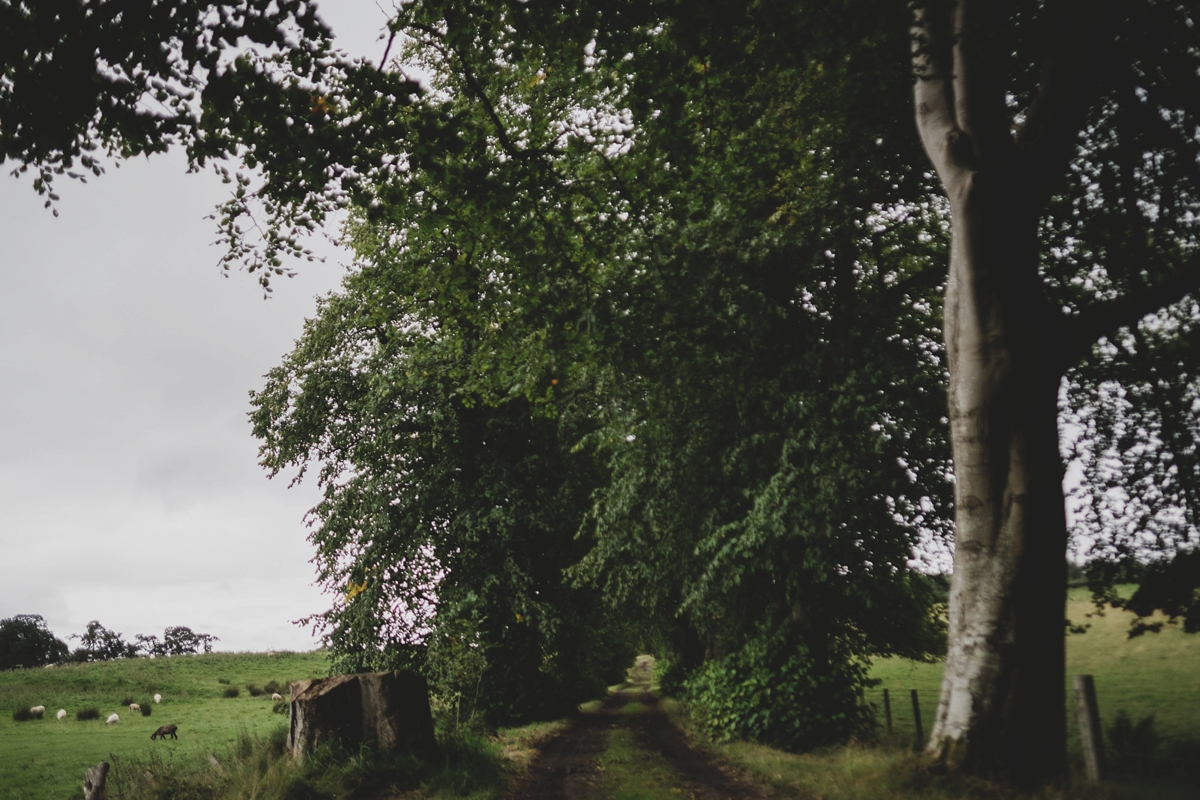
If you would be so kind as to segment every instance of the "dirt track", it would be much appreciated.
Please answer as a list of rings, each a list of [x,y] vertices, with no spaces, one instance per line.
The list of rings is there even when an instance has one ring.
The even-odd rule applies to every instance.
[[[686,800],[769,800],[773,795],[691,746],[681,732],[670,721],[657,699],[643,689],[649,682],[648,665],[641,675],[636,667],[633,675],[634,685],[619,693],[610,695],[598,712],[583,715],[544,745],[524,776],[510,791],[509,800],[546,800],[561,798],[569,800],[603,800],[602,775],[597,769],[597,760],[605,748],[609,732],[617,727],[629,729],[645,749],[660,754],[679,777],[680,796]],[[646,706],[645,713],[633,714],[622,713],[622,708],[635,700]]]

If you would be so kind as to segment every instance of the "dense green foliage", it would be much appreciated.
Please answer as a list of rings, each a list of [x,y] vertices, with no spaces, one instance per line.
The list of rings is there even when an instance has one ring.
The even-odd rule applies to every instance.
[[[519,399],[497,406],[467,402],[457,379],[469,357],[411,324],[411,300],[394,295],[387,304],[371,305],[394,268],[382,252],[380,262],[347,280],[342,295],[324,301],[292,356],[270,374],[268,386],[254,397],[256,432],[266,440],[264,462],[275,469],[319,460],[325,500],[313,511],[321,580],[340,593],[333,609],[316,619],[327,633],[339,670],[422,668],[465,721],[480,711],[493,722],[566,711],[613,680],[632,656],[631,644],[600,605],[595,591],[575,591],[563,583],[562,570],[579,559],[583,547],[572,537],[599,477],[594,457],[569,450],[586,418],[564,413],[558,420],[534,413],[529,403]]]
[[[58,663],[66,659],[69,651],[66,643],[56,638],[46,625],[45,620],[39,615],[17,615],[11,618],[0,620],[0,671],[22,667],[40,667],[45,665]]]
[[[339,61],[309,4],[179,0],[118,15],[68,3],[49,11],[0,2],[2,157],[39,170],[38,188],[103,146],[124,156],[182,143],[195,166],[232,155],[242,167],[217,167],[235,188],[218,221],[232,260],[268,276],[331,209],[352,204],[359,267],[253,402],[264,464],[276,471],[316,463],[325,496],[312,515],[322,581],[341,598],[321,620],[343,669],[413,664],[436,670],[460,712],[505,719],[546,711],[598,679],[632,639],[617,615],[636,612],[688,669],[709,662],[696,691],[771,664],[796,695],[812,674],[849,688],[873,654],[929,655],[939,648],[935,593],[908,563],[923,536],[927,552],[948,540],[950,499],[939,291],[947,249],[946,211],[912,128],[910,10],[902,4],[574,2],[412,2],[391,23],[434,84],[423,92],[392,64],[379,69]],[[1011,106],[1038,109],[1039,63],[1076,12],[1107,54],[1065,52],[1073,95],[1062,114],[1081,125],[1057,146],[1077,149],[1068,176],[1028,173],[1047,193],[1035,287],[1084,334],[1108,331],[1114,297],[1127,326],[1069,374],[1067,402],[1084,435],[1077,444],[1091,498],[1078,533],[1096,538],[1100,558],[1189,550],[1195,543],[1194,305],[1184,300],[1139,325],[1138,319],[1184,294],[1195,241],[1195,25],[1184,5],[1142,0],[1097,17],[1066,4],[1018,3],[994,37],[1012,36],[993,72],[1012,84]],[[1180,562],[1181,590],[1143,599],[1186,615],[1191,562]],[[1086,337],[1064,343],[1063,352],[1087,351]],[[525,695],[531,677],[548,683]]]
[[[802,751],[856,737],[864,739],[874,726],[873,715],[858,700],[858,692],[865,682],[867,667],[855,659],[856,652],[830,653],[811,652],[803,637],[793,636],[786,626],[781,630],[761,630],[734,654],[704,663],[687,683],[685,696],[711,735],[721,741],[745,739]]]
[[[322,620],[344,668],[401,663],[432,648],[474,661],[457,679],[476,674],[485,711],[500,719],[537,712],[537,699],[523,696],[527,676],[574,678],[606,651],[614,624],[596,602],[646,618],[689,668],[724,655],[757,671],[790,664],[774,682],[808,701],[814,673],[843,687],[797,713],[849,716],[865,659],[875,652],[922,656],[940,647],[929,588],[907,568],[919,531],[944,533],[948,492],[935,290],[925,259],[944,252],[942,227],[922,174],[878,144],[884,135],[915,153],[915,136],[896,132],[908,101],[838,107],[833,97],[884,61],[905,63],[905,35],[879,40],[870,26],[845,32],[849,55],[811,37],[803,9],[768,9],[758,18],[715,7],[679,21],[621,8],[616,22],[496,4],[466,13],[452,4],[406,6],[393,26],[414,37],[405,54],[433,74],[432,96],[453,120],[461,144],[451,152],[409,149],[401,179],[381,183],[350,232],[360,268],[320,310],[296,350],[255,397],[255,427],[268,468],[318,464],[326,498],[313,512],[323,581],[344,597]],[[773,734],[792,747],[843,737],[854,725]]]

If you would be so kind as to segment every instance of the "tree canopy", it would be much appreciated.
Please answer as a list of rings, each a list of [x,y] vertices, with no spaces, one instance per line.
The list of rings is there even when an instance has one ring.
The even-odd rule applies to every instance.
[[[67,658],[69,651],[67,644],[55,637],[40,615],[17,615],[11,618],[0,620],[0,670],[14,669],[20,667],[30,668],[60,663]]]
[[[846,705],[871,654],[931,655],[937,630],[933,590],[910,565],[916,546],[956,540],[948,675],[930,752],[955,767],[1035,783],[1065,770],[1065,729],[1038,721],[1063,700],[1062,613],[1068,540],[1060,443],[1071,446],[1085,477],[1074,541],[1092,553],[1097,596],[1111,600],[1112,564],[1132,554],[1153,559],[1170,592],[1145,592],[1133,607],[1187,616],[1196,527],[1194,300],[1200,98],[1195,11],[1171,0],[982,3],[650,2],[412,2],[392,22],[404,59],[375,69],[332,55],[326,33],[303,3],[176,3],[182,22],[155,12],[116,18],[0,3],[0,24],[29,33],[0,50],[0,129],[6,158],[38,169],[38,187],[99,146],[124,154],[182,143],[196,167],[213,161],[235,188],[218,221],[230,255],[267,280],[332,208],[350,205],[359,270],[325,303],[294,352],[253,399],[264,464],[274,471],[317,463],[325,499],[312,513],[322,579],[343,598],[322,620],[347,667],[415,657],[412,647],[454,646],[481,687],[479,655],[517,640],[543,664],[586,659],[587,643],[557,638],[575,622],[613,630],[590,596],[649,619],[695,672],[696,702],[726,702],[733,684],[796,691],[800,672],[827,679],[819,694]],[[163,36],[69,60],[73,31],[117,34],[138,24]],[[28,104],[29,86],[73,109],[59,139]],[[771,720],[736,732],[786,740]],[[433,76],[427,92],[404,76],[413,62]],[[106,109],[96,80],[120,89]],[[256,206],[265,216],[257,243],[249,219]],[[739,714],[762,702],[750,691]],[[785,743],[817,744],[803,732]]]
[[[454,151],[405,151],[402,179],[381,184],[350,230],[361,268],[321,309],[295,352],[255,397],[255,423],[271,470],[317,462],[327,499],[313,511],[323,580],[346,597],[324,619],[337,652],[373,662],[459,618],[454,602],[466,587],[481,604],[496,581],[510,588],[488,616],[553,617],[599,593],[613,608],[651,620],[689,671],[705,659],[774,673],[763,687],[793,691],[814,674],[794,713],[847,723],[798,729],[789,718],[748,733],[798,748],[852,734],[863,659],[888,652],[923,658],[940,649],[932,589],[908,564],[920,534],[944,536],[948,490],[935,291],[939,278],[925,260],[944,251],[943,229],[924,174],[881,150],[880,137],[898,137],[917,154],[917,137],[895,121],[908,110],[902,95],[886,106],[839,107],[831,97],[884,57],[904,64],[908,41],[902,29],[886,44],[868,39],[871,28],[848,32],[854,58],[831,58],[828,70],[789,55],[793,35],[808,37],[803,10],[777,10],[756,20],[722,11],[728,34],[702,59],[689,22],[658,29],[647,16],[591,29],[567,13],[533,24],[520,7],[495,6],[464,17],[449,6],[413,5],[394,24],[413,37],[403,53],[433,76],[431,91],[462,142]],[[547,553],[540,614],[503,610],[527,591],[528,569],[511,556],[477,558],[517,533]],[[534,480],[540,501],[526,503],[512,473],[482,469],[498,459],[517,466],[526,448],[553,471]],[[763,696],[740,698],[736,718],[749,719]],[[501,420],[527,431],[520,445],[502,435]],[[486,420],[487,438],[469,431]]]

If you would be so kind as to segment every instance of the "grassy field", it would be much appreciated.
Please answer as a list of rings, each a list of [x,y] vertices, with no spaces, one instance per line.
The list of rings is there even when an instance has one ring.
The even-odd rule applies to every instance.
[[[270,657],[263,654],[219,653],[171,658],[145,659],[0,672],[0,797],[4,800],[59,800],[80,795],[84,770],[102,760],[160,758],[166,761],[194,762],[215,753],[220,759],[236,745],[239,735],[265,738],[286,724],[286,716],[274,713],[269,693],[253,698],[247,689],[251,683],[261,688],[271,680],[285,686],[288,682],[328,674],[328,662],[324,653],[278,653]],[[46,705],[45,719],[17,722],[12,719],[15,708]],[[178,740],[150,742],[150,734],[162,724],[178,724]],[[100,710],[99,720],[77,721],[75,712],[88,706]],[[121,704],[126,698],[153,709],[147,718]],[[121,716],[119,722],[109,727],[103,723],[112,712]],[[223,696],[232,686],[241,690],[235,699]],[[54,717],[60,707],[69,713],[61,722]],[[160,692],[163,703],[155,706],[152,696]]]
[[[1187,741],[1200,742],[1200,635],[1185,634],[1177,626],[1166,626],[1162,632],[1129,639],[1126,634],[1132,615],[1122,611],[1108,610],[1104,617],[1086,617],[1094,610],[1085,590],[1075,588],[1070,595],[1068,616],[1075,624],[1088,623],[1091,627],[1085,634],[1068,634],[1067,649],[1069,754],[1076,774],[1082,774],[1082,749],[1073,709],[1074,697],[1069,683],[1073,674],[1093,674],[1102,724],[1107,731],[1120,711],[1136,723],[1153,714],[1155,730],[1163,741],[1157,759],[1191,758],[1196,748],[1173,757],[1171,747]],[[942,664],[924,664],[890,658],[874,664],[871,676],[881,681],[880,686],[866,693],[866,700],[876,706],[881,726],[883,722],[883,688],[889,689],[895,734],[892,744],[901,746],[912,742],[915,733],[910,690],[917,689],[926,737],[933,721],[943,668]],[[864,763],[872,757],[861,753],[857,760]]]
[[[1125,636],[1131,616],[1128,612],[1108,610],[1104,617],[1086,618],[1093,608],[1085,590],[1076,589],[1071,592],[1067,616],[1075,623],[1091,623],[1091,627],[1086,633],[1067,636],[1067,663],[1068,685],[1073,674],[1093,674],[1102,722],[1106,727],[1120,710],[1136,721],[1153,714],[1157,731],[1165,738],[1200,737],[1200,635],[1185,634],[1177,626],[1166,626],[1162,632],[1129,639]],[[897,737],[908,741],[914,734],[910,690],[917,689],[926,735],[933,718],[943,670],[942,664],[920,664],[901,659],[887,659],[874,664],[871,676],[882,681],[879,687],[867,692],[867,700],[878,706],[882,723],[882,689],[889,688]],[[1078,756],[1078,732],[1073,715],[1068,715],[1073,752]]]
[[[130,798],[173,796],[162,791],[161,776],[229,774],[236,791],[212,794],[221,797],[298,797],[341,796],[372,777],[355,773],[379,767],[335,765],[326,773],[296,771],[282,752],[282,736],[287,717],[275,713],[268,695],[252,697],[247,688],[326,675],[329,664],[323,654],[220,654],[0,672],[0,800],[79,798],[84,769],[107,759],[127,775],[153,775]],[[872,673],[882,684],[865,697],[882,711],[882,688],[891,690],[895,736],[880,747],[853,746],[799,756],[744,742],[712,746],[714,751],[788,793],[815,797],[893,800],[1007,797],[986,786],[937,785],[908,752],[914,731],[908,690],[918,689],[927,734],[933,716],[942,670],[941,664],[920,664],[894,659],[877,662]],[[1122,710],[1136,722],[1152,714],[1163,742],[1200,740],[1200,638],[1172,628],[1132,640],[1125,637],[1130,615],[1110,611],[1106,617],[1085,619],[1091,608],[1084,592],[1073,592],[1068,616],[1075,622],[1091,622],[1088,633],[1068,637],[1068,674],[1094,674],[1104,726]],[[383,767],[382,781],[408,774],[406,790],[425,800],[463,797],[494,800],[536,752],[536,745],[561,727],[560,723],[501,731],[495,738],[445,742],[441,762],[409,767]],[[663,797],[676,789],[662,762],[639,751],[623,732],[613,737],[601,761],[605,796],[636,800]],[[1070,798],[1181,800],[1198,796],[1193,785],[1156,783],[1128,775],[1097,791],[1078,787]],[[162,724],[178,724],[179,741],[150,742],[149,734]],[[13,721],[14,709],[46,705],[43,720]],[[1080,773],[1081,758],[1074,720],[1069,718],[1071,754]],[[122,703],[130,699],[153,708],[149,718],[130,712]],[[99,709],[99,720],[77,721],[75,712],[88,707]],[[111,713],[120,714],[121,722],[107,727],[103,721]],[[639,714],[643,707],[631,702],[623,713]],[[59,707],[69,712],[64,721],[54,719]],[[236,698],[224,696],[233,686],[241,690]],[[161,706],[151,700],[156,692],[164,695]],[[256,788],[272,780],[271,792]]]

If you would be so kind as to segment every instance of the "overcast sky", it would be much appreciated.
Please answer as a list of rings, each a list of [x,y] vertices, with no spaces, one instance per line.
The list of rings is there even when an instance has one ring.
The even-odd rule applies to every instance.
[[[58,638],[81,632],[92,618],[132,640],[136,633],[161,634],[166,626],[181,625],[218,636],[218,650],[312,649],[318,642],[290,621],[326,609],[331,601],[316,588],[303,516],[317,498],[315,485],[288,489],[285,477],[269,480],[256,462],[257,441],[250,436],[248,394],[291,348],[318,296],[336,288],[349,257],[325,241],[312,244],[327,256],[326,264],[303,264],[296,278],[275,280],[273,299],[265,301],[254,277],[241,272],[222,278],[213,222],[204,218],[228,191],[212,174],[188,175],[179,153],[124,163],[85,185],[60,179],[59,218],[44,210],[27,177],[13,179],[6,163],[0,184],[0,383],[0,618],[40,613]],[[344,50],[378,60],[385,44],[377,39],[391,4],[357,0],[324,0],[318,5]]]

